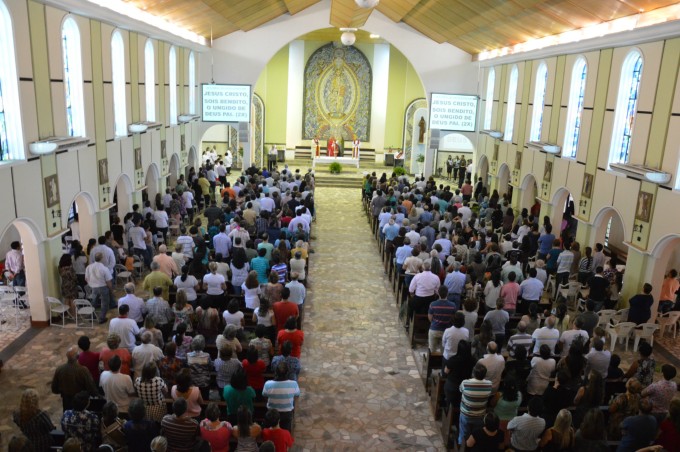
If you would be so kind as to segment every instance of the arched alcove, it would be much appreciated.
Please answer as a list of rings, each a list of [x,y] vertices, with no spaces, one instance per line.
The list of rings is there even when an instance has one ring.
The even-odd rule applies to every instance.
[[[52,268],[56,271],[57,262],[46,264],[44,260],[44,256],[38,245],[43,239],[39,229],[31,219],[25,218],[20,218],[13,221],[0,235],[0,253],[4,256],[10,250],[12,242],[17,241],[22,243],[26,278],[26,289],[29,298],[31,321],[43,323],[49,321],[48,314],[48,306],[45,296],[50,295],[45,292],[47,276],[44,272],[48,268]]]
[[[504,163],[499,166],[498,172],[498,184],[497,188],[499,195],[503,195],[507,193],[509,189],[510,176],[510,172],[509,168],[507,164]]]
[[[154,200],[158,191],[159,193],[160,174],[158,167],[156,163],[152,163],[149,167],[146,173],[146,183],[145,181],[147,199],[151,202],[153,208],[154,205]]]
[[[526,208],[529,209],[535,204],[536,200],[537,189],[537,185],[535,177],[531,174],[527,174],[523,180],[520,189],[520,193],[521,197],[520,202],[520,209]]]
[[[188,164],[186,168],[185,169],[185,177],[188,177],[189,169],[194,167],[197,171],[200,165],[197,154],[195,146],[191,146],[189,151],[188,158]]]
[[[478,162],[477,167],[476,176],[477,178],[481,177],[483,182],[484,186],[488,189],[490,181],[489,168],[489,163],[488,159],[486,155],[481,155]]]
[[[456,157],[458,156],[464,158],[466,161],[471,159],[475,163],[475,147],[471,140],[466,136],[460,133],[442,131],[440,138],[439,145],[435,152],[435,157],[433,161],[433,173],[439,175],[446,174],[446,161],[449,156]],[[476,170],[474,163],[473,166],[472,177],[474,178]],[[474,186],[475,180],[472,180]]]
[[[651,253],[650,264],[647,269],[646,274],[646,279],[639,284],[642,286],[642,282],[649,282],[653,288],[653,294],[655,302],[652,309],[652,318],[656,318],[656,311],[664,277],[670,269],[675,269],[680,272],[680,233],[676,234],[672,234],[662,237],[654,246]]]
[[[78,223],[78,227],[79,233],[72,239],[78,239],[83,244],[87,244],[90,238],[97,238],[96,211],[96,204],[91,194],[87,192],[80,192],[74,198],[69,208],[68,214],[62,217],[63,227],[72,227],[72,221],[75,220],[77,213]]]
[[[551,223],[553,226],[553,233],[555,236],[559,236],[562,229],[562,221],[567,218],[570,234],[573,238],[576,233],[577,222],[573,217],[574,209],[573,211],[574,200],[569,190],[564,187],[560,187],[555,193],[552,200],[552,214],[550,215]]]
[[[175,187],[177,184],[177,179],[179,178],[180,170],[180,162],[179,158],[177,154],[172,154],[169,164],[169,174],[167,178],[167,187]]]
[[[619,254],[627,250],[627,245],[624,243],[627,236],[621,216],[617,210],[612,207],[605,207],[597,213],[593,222],[594,239],[593,244],[598,243],[602,243],[605,247],[610,249],[610,252]]]
[[[115,212],[122,221],[127,213],[131,211],[132,201],[131,197],[133,189],[133,185],[131,179],[124,173],[119,176],[115,186],[114,201],[116,205]]]

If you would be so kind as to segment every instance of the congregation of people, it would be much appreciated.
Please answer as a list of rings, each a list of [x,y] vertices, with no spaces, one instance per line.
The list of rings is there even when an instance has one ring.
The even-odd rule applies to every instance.
[[[292,446],[295,403],[301,392],[297,382],[302,366],[300,360],[304,339],[303,324],[306,287],[310,234],[314,216],[314,174],[275,168],[268,170],[252,166],[230,182],[230,165],[207,158],[199,169],[179,178],[176,185],[123,217],[112,217],[111,230],[83,248],[78,237],[59,261],[62,296],[71,316],[76,316],[74,300],[86,297],[99,312],[93,323],[108,324],[107,345],[96,351],[88,336],[80,336],[76,344],[66,350],[66,362],[56,369],[51,384],[52,393],[61,395],[64,415],[55,423],[40,406],[35,390],[26,389],[13,419],[26,437],[15,439],[35,451],[49,450],[62,430],[65,450],[80,450],[177,451],[210,450],[216,451],[287,450]],[[120,278],[124,281],[122,297],[115,296]]]
[[[651,341],[642,339],[630,365],[623,367],[621,357],[610,349],[607,328],[626,321],[641,329],[648,322],[654,323],[652,285],[645,284],[641,293],[631,298],[625,310],[620,297],[622,274],[616,256],[607,256],[603,244],[582,247],[576,240],[572,205],[567,205],[562,223],[554,227],[547,216],[540,222],[540,203],[516,214],[507,195],[489,194],[480,177],[473,186],[464,166],[450,164],[446,173],[463,173],[459,188],[437,184],[433,178],[416,177],[414,181],[396,174],[366,174],[362,191],[364,205],[383,254],[385,270],[405,294],[399,315],[406,329],[415,328],[414,317],[427,318],[427,356],[442,356],[442,417],[452,419],[453,433],[446,440],[448,447],[476,451],[504,450],[525,451],[597,451],[680,450],[680,399],[676,399],[676,367],[656,362]],[[673,269],[664,282],[659,313],[676,310],[679,284]],[[569,297],[567,287],[577,287],[577,294]],[[605,312],[618,313],[602,319]]]

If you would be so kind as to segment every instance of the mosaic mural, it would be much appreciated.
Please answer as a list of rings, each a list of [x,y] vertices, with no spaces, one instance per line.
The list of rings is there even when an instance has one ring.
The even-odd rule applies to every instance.
[[[264,104],[260,96],[256,94],[253,94],[252,103],[252,108],[253,112],[252,116],[253,120],[253,150],[255,162],[258,167],[262,166],[263,158],[264,130]]]
[[[323,140],[333,137],[351,141],[354,135],[365,142],[370,140],[370,127],[372,72],[370,63],[362,52],[353,46],[344,46],[338,43],[330,43],[316,50],[309,59],[305,68],[304,83],[304,104],[303,139],[312,139],[316,136]]]
[[[414,115],[417,110],[421,108],[428,108],[427,99],[421,98],[411,102],[407,108],[405,114],[405,120],[403,142],[402,147],[404,151],[404,167],[408,174],[411,170],[411,145],[413,141],[414,119]]]

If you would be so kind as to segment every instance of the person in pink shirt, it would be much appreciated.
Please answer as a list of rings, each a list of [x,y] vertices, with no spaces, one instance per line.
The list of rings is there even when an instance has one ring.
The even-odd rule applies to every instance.
[[[500,293],[500,297],[506,302],[504,308],[510,312],[514,313],[516,309],[517,302],[520,290],[520,286],[516,281],[516,276],[515,272],[510,272],[508,276],[508,282],[502,286]]]

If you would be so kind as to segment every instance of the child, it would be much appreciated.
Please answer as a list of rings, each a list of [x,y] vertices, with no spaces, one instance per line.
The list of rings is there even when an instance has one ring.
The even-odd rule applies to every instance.
[[[262,439],[265,441],[272,441],[275,446],[276,452],[287,452],[289,448],[293,445],[294,441],[289,431],[279,427],[280,413],[275,409],[269,409],[265,415],[265,424],[269,427],[262,430]]]

